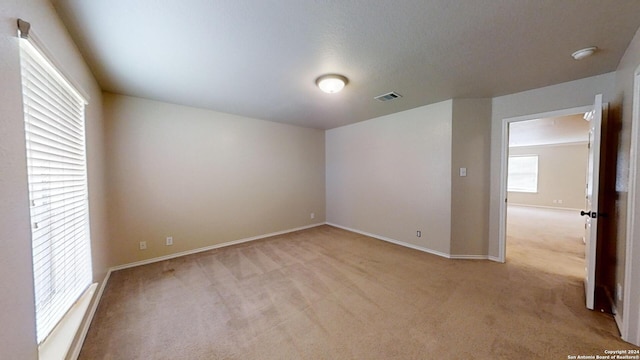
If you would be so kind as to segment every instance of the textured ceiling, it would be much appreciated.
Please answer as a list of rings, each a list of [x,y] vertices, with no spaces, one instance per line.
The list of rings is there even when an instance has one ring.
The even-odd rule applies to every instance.
[[[452,98],[493,97],[613,71],[640,24],[640,0],[450,0],[406,1],[361,0],[357,1],[267,0],[53,0],[54,5],[92,68],[100,84],[106,91],[215,110],[251,117],[323,129],[336,127]],[[346,75],[350,82],[343,92],[331,95],[320,92],[315,85],[315,79],[326,72]],[[593,45],[602,49],[594,56],[578,62],[569,57],[574,50]],[[378,102],[372,97],[394,90],[404,97],[390,102]]]

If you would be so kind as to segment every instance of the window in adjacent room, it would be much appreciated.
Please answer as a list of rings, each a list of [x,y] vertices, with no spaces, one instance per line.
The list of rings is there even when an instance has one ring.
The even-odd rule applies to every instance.
[[[519,155],[517,156],[509,156],[508,163],[508,191],[513,192],[523,192],[536,193],[538,190],[538,155]]]
[[[35,294],[37,339],[40,344],[89,286],[92,281],[85,141],[85,99],[79,93],[31,41],[20,38],[22,84],[27,157]]]

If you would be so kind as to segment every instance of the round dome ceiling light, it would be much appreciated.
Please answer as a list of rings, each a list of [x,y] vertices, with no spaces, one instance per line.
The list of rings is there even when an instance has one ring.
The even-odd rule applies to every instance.
[[[575,60],[581,60],[592,55],[596,52],[597,48],[597,47],[593,46],[595,47],[589,47],[582,49],[579,50],[575,52],[571,55]]]
[[[348,82],[348,79],[344,76],[336,74],[328,74],[319,77],[316,81],[316,85],[323,91],[327,93],[336,93],[342,90]]]

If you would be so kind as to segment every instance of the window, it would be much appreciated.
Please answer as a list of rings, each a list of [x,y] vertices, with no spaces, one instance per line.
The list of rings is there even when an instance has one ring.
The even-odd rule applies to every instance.
[[[92,279],[89,228],[88,196],[85,151],[84,109],[86,103],[84,99],[29,40],[21,39],[21,67],[27,158],[32,241],[37,331],[38,343],[42,342],[91,283]]]
[[[538,190],[538,155],[526,155],[524,156],[509,156],[508,165],[508,191],[517,192],[525,192],[536,193]]]

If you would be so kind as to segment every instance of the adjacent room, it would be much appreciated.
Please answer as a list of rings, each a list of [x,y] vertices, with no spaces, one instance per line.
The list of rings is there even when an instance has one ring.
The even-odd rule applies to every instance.
[[[585,196],[587,181],[589,134],[589,123],[584,118],[584,113],[567,116],[530,120],[512,123],[509,128],[509,155],[507,226],[507,260],[516,257],[522,261],[543,271],[551,271],[565,275],[576,281],[582,281],[585,269],[585,218],[579,214],[585,207]]]
[[[564,2],[517,0],[356,2],[280,1],[29,0],[4,2],[0,8],[0,232],[4,248],[0,255],[0,359],[292,359],[559,358],[619,354],[640,356],[640,192],[636,191],[640,126],[640,4],[637,0]]]

